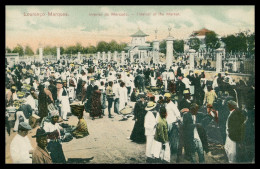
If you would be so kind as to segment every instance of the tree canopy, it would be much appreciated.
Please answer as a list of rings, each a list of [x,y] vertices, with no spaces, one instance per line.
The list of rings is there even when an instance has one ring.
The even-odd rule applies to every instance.
[[[255,33],[251,33],[248,31],[243,31],[245,32],[240,32],[236,34],[228,35],[220,39],[226,44],[225,48],[227,52],[243,52],[254,53],[255,51]]]
[[[207,32],[205,36],[205,43],[207,50],[209,50],[214,51],[212,50],[217,49],[219,48],[221,44],[220,43],[220,39],[218,38],[216,33],[212,31],[213,32]]]
[[[19,56],[23,56],[24,55],[24,51],[23,47],[19,44],[13,49],[12,53],[19,53]]]
[[[199,50],[200,46],[201,43],[199,39],[195,37],[191,38],[190,37],[188,44],[189,44],[189,48],[192,49],[193,49],[197,52]]]

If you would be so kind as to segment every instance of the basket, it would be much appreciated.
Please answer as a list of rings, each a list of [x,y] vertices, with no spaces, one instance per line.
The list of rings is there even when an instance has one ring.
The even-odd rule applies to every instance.
[[[84,104],[80,104],[80,103],[77,104],[73,103],[75,104],[70,104],[71,109],[71,113],[76,116],[78,116],[82,114],[83,114],[84,108]]]

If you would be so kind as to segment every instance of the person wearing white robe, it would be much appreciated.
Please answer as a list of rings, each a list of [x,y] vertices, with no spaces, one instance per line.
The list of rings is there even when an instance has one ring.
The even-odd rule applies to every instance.
[[[61,102],[61,115],[63,120],[67,121],[67,114],[71,112],[69,100],[68,92],[64,86],[63,88],[61,88],[58,94],[58,100],[62,101]],[[65,89],[65,93],[63,94],[67,94],[63,96],[62,94]]]
[[[153,158],[152,151],[152,147],[154,139],[154,137],[156,129],[156,125],[158,121],[159,113],[154,109],[156,106],[156,104],[152,102],[150,103],[155,105],[151,106],[153,107],[149,107],[149,103],[151,102],[148,102],[148,104],[145,110],[148,111],[145,116],[145,120],[144,125],[145,129],[146,141],[146,152],[147,162],[149,162],[150,158]]]
[[[125,87],[125,83],[123,82],[121,82],[119,90],[119,111],[121,111],[126,105],[128,100],[127,93],[127,88]]]
[[[31,130],[31,126],[28,125],[30,124],[23,122],[22,121],[19,125],[18,133],[13,139],[11,142],[10,147],[10,153],[12,160],[13,163],[32,163],[32,159],[30,157],[30,153],[32,153],[33,148],[29,139],[27,135],[28,134],[28,130]]]
[[[168,86],[167,80],[167,76],[168,74],[166,70],[165,72],[163,72],[161,76],[162,76],[163,84],[165,88],[165,92],[167,90]]]

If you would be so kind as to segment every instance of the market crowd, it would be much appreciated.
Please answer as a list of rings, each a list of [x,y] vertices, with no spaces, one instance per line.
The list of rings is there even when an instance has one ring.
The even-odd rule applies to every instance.
[[[129,63],[121,65],[113,61],[107,62],[85,59],[80,63],[71,59],[63,59],[56,61],[44,60],[40,62],[22,62],[11,66],[6,64],[6,74],[5,78],[6,94],[5,104],[6,108],[6,128],[9,135],[12,128],[17,133],[10,145],[10,152],[13,163],[66,163],[61,142],[69,141],[71,137],[82,138],[89,135],[87,123],[83,116],[83,111],[87,112],[92,120],[102,119],[105,115],[112,119],[116,115],[123,115],[123,120],[127,120],[129,116],[122,113],[125,109],[130,109],[129,103],[135,103],[131,113],[135,123],[129,139],[136,143],[146,144],[146,163],[172,163],[171,155],[177,155],[176,163],[180,162],[182,155],[192,163],[197,163],[195,153],[199,158],[199,163],[207,163],[204,153],[209,153],[209,143],[207,131],[209,124],[214,124],[221,135],[221,140],[229,163],[254,163],[255,117],[255,86],[254,77],[250,77],[248,81],[240,80],[236,82],[228,72],[215,74],[214,80],[207,77],[204,70],[187,70],[185,63],[175,63],[167,70],[165,64],[153,64]],[[40,125],[33,137],[36,138],[37,146],[34,150],[27,136],[29,130]],[[76,115],[79,120],[77,126],[66,126],[61,122],[68,121],[69,115]],[[14,124],[10,123],[10,116],[14,117]],[[74,104],[76,108],[72,110]]]

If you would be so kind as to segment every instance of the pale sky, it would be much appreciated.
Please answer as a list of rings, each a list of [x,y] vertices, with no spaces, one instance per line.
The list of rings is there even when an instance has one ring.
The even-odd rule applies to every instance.
[[[138,27],[145,33],[149,35],[145,40],[150,41],[155,40],[155,29],[158,29],[157,37],[160,41],[164,39],[169,35],[168,27],[172,27],[171,34],[175,39],[182,39],[186,38],[194,31],[204,28],[214,31],[221,36],[235,33],[249,29],[251,32],[255,32],[255,7],[247,5],[241,6],[211,6],[207,5],[199,6],[155,6],[151,5],[147,6],[125,6],[117,5],[115,6],[6,6],[6,46],[12,49],[18,44],[24,46],[28,45],[32,47],[35,52],[41,46],[63,46],[74,45],[78,42],[85,46],[94,45],[98,42],[103,40],[109,42],[112,40],[129,43],[131,39],[130,35],[138,31]],[[48,16],[48,12],[57,13],[65,13],[69,16]],[[24,16],[29,13],[40,13],[45,16]],[[124,16],[111,16],[112,13],[122,14]],[[102,14],[102,16],[90,16],[95,13]]]

